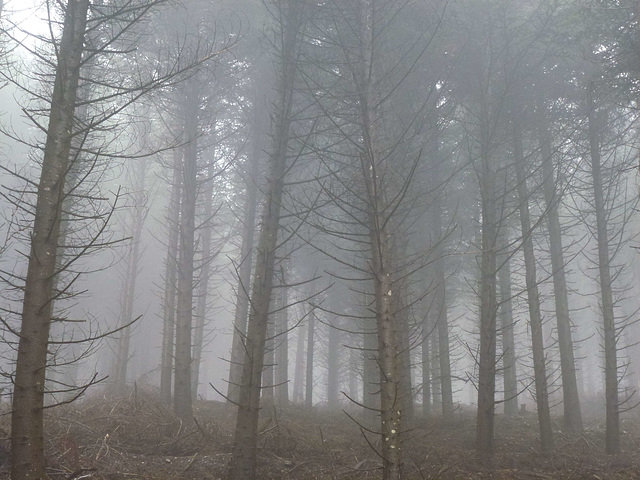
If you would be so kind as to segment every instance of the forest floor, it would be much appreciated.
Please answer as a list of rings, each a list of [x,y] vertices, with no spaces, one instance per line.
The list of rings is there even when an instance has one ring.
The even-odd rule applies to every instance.
[[[170,411],[151,395],[134,394],[124,399],[93,399],[51,410],[47,417],[47,455],[52,479],[141,480],[222,480],[230,456],[234,412],[223,404],[215,402],[197,402],[195,415],[196,424],[186,427]],[[592,421],[583,435],[568,435],[556,429],[556,451],[552,454],[542,454],[538,449],[536,415],[531,413],[514,418],[496,417],[496,455],[493,469],[481,468],[474,450],[475,420],[473,413],[460,411],[447,421],[440,419],[416,420],[405,444],[407,479],[522,479],[526,480],[565,479],[640,479],[640,416],[630,416],[623,420],[623,453],[613,456],[603,454],[604,430],[602,425]],[[262,413],[259,441],[259,479],[339,480],[380,479],[380,459],[368,444],[358,426],[343,412],[331,412],[320,409],[308,412],[298,405],[283,409],[265,407]],[[0,479],[8,479],[7,440],[0,447]],[[9,431],[9,416],[0,417],[0,435],[6,439]],[[370,434],[369,440],[375,448],[379,440]]]

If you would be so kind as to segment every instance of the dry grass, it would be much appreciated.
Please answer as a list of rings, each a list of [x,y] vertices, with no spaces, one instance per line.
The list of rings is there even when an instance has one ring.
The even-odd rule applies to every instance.
[[[218,402],[199,402],[195,410],[196,424],[183,425],[152,393],[137,393],[123,399],[94,399],[50,411],[47,417],[47,453],[52,479],[92,478],[98,480],[211,480],[223,478],[231,449],[234,411]],[[492,471],[480,467],[474,449],[474,417],[472,413],[459,412],[447,421],[436,418],[414,423],[404,447],[407,461],[407,479],[575,479],[640,479],[640,418],[630,416],[623,421],[623,454],[608,457],[603,452],[604,431],[595,423],[583,435],[572,435],[556,432],[556,452],[545,456],[537,449],[537,428],[535,414],[514,418],[497,417],[496,434],[497,453]],[[333,480],[357,480],[381,478],[380,459],[368,445],[359,428],[345,413],[319,410],[308,412],[298,405],[282,409],[266,405],[262,411],[259,441],[260,479]],[[7,439],[9,418],[0,416],[0,434]],[[8,444],[0,441],[0,460],[5,460]],[[9,478],[6,461],[0,470],[0,479]],[[378,441],[376,436],[369,435],[369,441],[375,446]]]

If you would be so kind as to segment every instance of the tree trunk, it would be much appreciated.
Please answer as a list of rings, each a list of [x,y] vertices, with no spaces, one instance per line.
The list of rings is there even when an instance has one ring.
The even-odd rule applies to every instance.
[[[314,345],[315,322],[315,310],[312,310],[309,316],[307,331],[307,345],[306,368],[305,402],[307,410],[311,411],[313,406],[313,380],[314,382],[313,373],[314,351],[315,343]]]
[[[206,223],[202,229],[201,242],[202,248],[200,274],[198,281],[198,292],[195,313],[196,323],[194,331],[191,380],[192,396],[192,402],[196,402],[198,390],[200,370],[202,359],[203,348],[206,320],[209,286],[211,274],[211,266],[214,259],[212,249],[212,228],[214,208],[213,209],[214,195],[213,182],[216,174],[215,167],[215,159],[211,159],[208,168],[207,182],[203,193],[204,201],[203,218]]]
[[[402,305],[398,305],[398,310],[403,312],[398,315],[397,319],[399,342],[399,360],[400,382],[400,399],[404,415],[404,419],[407,423],[411,423],[414,413],[413,390],[411,371],[411,349],[410,328],[407,308],[402,310]],[[402,290],[402,287],[398,286],[398,290]]]
[[[269,308],[273,284],[274,266],[280,221],[281,203],[287,164],[287,155],[296,69],[296,62],[305,7],[304,2],[297,0],[283,2],[282,35],[282,42],[278,65],[280,69],[278,95],[275,108],[273,136],[273,148],[268,164],[267,183],[265,189],[265,202],[258,242],[256,269],[251,298],[238,410],[232,455],[228,477],[231,480],[255,480],[256,474],[257,438],[259,414],[259,404],[268,320]]]
[[[509,228],[503,227],[499,239],[500,243],[499,248],[500,252],[498,277],[500,298],[500,326],[502,345],[502,363],[504,383],[504,414],[510,416],[518,415],[518,396],[517,369],[515,347],[511,276],[509,244]]]
[[[177,302],[176,321],[175,356],[174,401],[174,411],[181,420],[191,422],[193,415],[191,377],[191,335],[193,311],[194,268],[195,246],[195,222],[197,187],[197,152],[198,118],[200,99],[194,79],[190,79],[185,86],[186,93],[185,100],[185,119],[184,138],[186,142],[184,149],[184,158],[182,172],[182,209],[180,225]]]
[[[245,183],[246,188],[245,197],[242,239],[239,264],[237,269],[238,279],[232,346],[227,396],[228,401],[232,403],[238,403],[238,399],[244,355],[244,344],[247,327],[247,319],[249,311],[249,294],[252,268],[256,212],[257,210],[259,159],[262,154],[264,133],[263,128],[266,109],[263,98],[257,93],[255,102],[257,110],[255,116],[256,127],[252,141],[252,152],[248,160],[249,166]]]
[[[439,369],[442,410],[443,416],[450,416],[453,411],[453,393],[452,389],[449,332],[447,305],[447,297],[444,252],[442,242],[445,233],[442,226],[443,209],[441,196],[444,192],[440,187],[441,180],[440,167],[441,162],[440,153],[440,139],[437,122],[434,122],[433,128],[435,133],[432,137],[431,149],[434,155],[434,159],[429,178],[431,190],[435,192],[430,207],[432,211],[431,219],[435,243],[435,261],[433,268],[435,287],[433,308],[437,311],[435,316],[437,324]]]
[[[146,200],[145,185],[146,163],[145,159],[139,159],[137,164],[133,198],[134,203],[128,235],[131,243],[128,247],[125,276],[122,293],[120,320],[120,326],[126,326],[120,333],[114,376],[114,392],[118,395],[123,395],[126,390],[127,370],[130,353],[131,326],[129,326],[134,320],[133,310],[136,293],[136,283],[139,270],[140,256],[140,247],[142,231],[146,215]]]
[[[431,361],[429,344],[430,346],[430,332],[429,323],[426,318],[423,320],[422,331],[421,351],[422,357],[422,378],[423,416],[428,417],[432,414],[431,393]]]
[[[298,325],[297,331],[296,344],[296,350],[293,395],[293,401],[296,403],[303,403],[303,383],[305,367],[304,359],[305,355],[305,347],[306,325]]]
[[[283,270],[282,277],[283,284],[280,289],[278,297],[279,299],[279,310],[276,315],[276,342],[277,346],[276,351],[276,369],[275,373],[276,389],[276,400],[278,405],[285,406],[289,404],[289,358],[288,354],[289,348],[288,333],[288,312],[287,307],[288,303],[288,299],[285,275]]]
[[[268,322],[264,353],[264,361],[261,385],[261,395],[263,399],[269,399],[271,403],[273,403],[274,395],[274,378],[275,348],[276,344],[275,333],[275,319],[271,316]],[[277,303],[272,298],[271,306],[271,310],[275,310],[277,307]]]
[[[340,353],[339,345],[340,339],[340,333],[334,326],[337,321],[338,323],[338,318],[334,318],[334,323],[328,326],[327,364],[327,406],[331,409],[337,409],[339,400],[339,381]]]
[[[388,220],[385,177],[390,175],[390,167],[382,155],[378,132],[380,128],[376,94],[374,45],[375,9],[374,0],[363,0],[360,4],[360,66],[354,77],[360,100],[359,105],[363,148],[360,154],[361,169],[363,173],[368,205],[370,266],[373,282],[374,301],[378,342],[378,364],[380,372],[380,414],[381,456],[383,460],[383,480],[400,480],[403,476],[403,411],[401,401],[400,354],[400,343],[397,325],[398,317],[396,308],[399,304],[399,284],[394,282],[394,235]]]
[[[554,291],[554,295],[560,357],[564,407],[564,429],[570,432],[578,433],[583,430],[583,426],[576,373],[576,367],[569,309],[561,228],[558,206],[560,200],[559,185],[559,178],[554,175],[552,144],[545,116],[541,116],[539,134],[543,165],[544,194],[547,212],[546,216],[548,228]]]
[[[442,400],[440,366],[439,351],[440,351],[438,331],[438,324],[437,324],[439,312],[435,311],[432,319],[430,340],[431,342],[431,379],[432,383],[431,387],[433,407],[434,411],[442,411]]]
[[[68,0],[66,9],[62,35],[57,56],[58,62],[49,115],[49,122],[36,203],[27,274],[24,290],[21,331],[18,348],[14,385],[11,437],[11,478],[15,480],[47,479],[43,447],[43,411],[45,376],[52,314],[53,284],[55,276],[65,178],[68,171],[76,102],[83,49],[89,0]]]
[[[175,329],[177,268],[178,258],[179,230],[181,203],[181,166],[182,162],[181,149],[175,148],[173,154],[173,159],[170,201],[168,206],[167,219],[169,233],[167,247],[167,256],[165,262],[165,281],[163,303],[163,321],[162,344],[160,372],[160,395],[163,402],[167,405],[171,404],[172,394],[172,384],[174,353],[174,337]]]
[[[364,413],[366,418],[365,423],[368,427],[375,428],[376,414],[380,407],[380,398],[379,394],[380,384],[380,373],[376,356],[377,348],[377,336],[375,326],[369,326],[372,320],[367,319],[362,321],[363,325],[363,404],[366,408]],[[368,309],[364,310],[368,313]]]
[[[604,198],[601,165],[601,149],[600,128],[598,114],[593,96],[593,85],[589,85],[588,98],[588,127],[593,185],[598,251],[598,259],[603,325],[605,368],[606,431],[606,452],[610,454],[620,453],[619,402],[618,379],[617,342],[611,274],[610,269],[609,246],[607,223],[607,215]]]
[[[530,320],[534,369],[534,377],[537,411],[540,431],[541,447],[544,452],[552,452],[554,445],[549,403],[544,348],[543,329],[537,278],[535,254],[532,240],[533,230],[531,226],[529,207],[529,194],[527,186],[527,173],[525,169],[525,161],[522,142],[522,132],[518,117],[513,118],[513,141],[517,187],[518,204],[522,235],[522,246],[525,263],[525,278]],[[516,116],[521,113],[517,111]]]
[[[358,372],[360,367],[359,362],[360,358],[356,349],[352,347],[349,350],[349,367],[348,371],[349,393],[349,397],[357,402],[360,402],[359,398],[358,379]]]
[[[481,461],[486,464],[492,464],[494,449],[494,426],[496,359],[496,321],[497,311],[496,288],[496,246],[498,229],[495,175],[489,150],[490,124],[485,106],[481,117],[480,176],[480,184],[482,203],[481,208],[482,212],[480,302],[480,335],[478,393],[478,403],[476,433],[476,445]]]

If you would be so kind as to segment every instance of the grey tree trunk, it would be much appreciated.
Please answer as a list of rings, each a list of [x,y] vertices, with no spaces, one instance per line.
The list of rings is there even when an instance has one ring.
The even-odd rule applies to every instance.
[[[56,71],[40,179],[38,185],[30,253],[24,291],[21,329],[15,370],[11,435],[11,479],[16,480],[30,480],[47,478],[43,447],[43,411],[45,376],[52,314],[53,284],[55,276],[61,217],[61,209],[64,198],[65,177],[68,171],[76,102],[84,43],[89,0],[68,0],[66,8],[62,36],[58,50]]]
[[[380,384],[380,373],[377,361],[377,337],[375,325],[369,325],[374,321],[367,319],[362,321],[363,325],[363,404],[366,408],[364,413],[365,415],[365,423],[373,429],[377,420],[376,415],[376,411],[380,409],[380,398],[379,394]],[[365,310],[368,314],[368,309]]]
[[[265,344],[264,361],[261,385],[261,395],[263,399],[268,399],[273,404],[274,395],[275,351],[276,344],[275,333],[275,320],[271,315],[268,324]],[[277,307],[277,303],[272,300],[270,310],[275,310]]]
[[[499,240],[500,244],[499,248],[500,254],[498,261],[499,268],[498,277],[500,300],[499,307],[502,350],[502,363],[504,383],[504,414],[510,416],[518,415],[518,395],[517,372],[514,331],[514,319],[513,315],[511,275],[509,244],[509,231],[508,227],[503,227]]]
[[[305,367],[304,356],[305,358],[305,350],[306,324],[298,326],[297,330],[296,345],[296,355],[293,392],[293,401],[296,403],[303,403],[303,386]]]
[[[578,433],[583,430],[583,426],[576,373],[576,367],[569,309],[561,228],[558,206],[560,200],[559,183],[559,176],[554,175],[552,144],[546,118],[543,113],[539,126],[539,134],[543,165],[544,194],[547,212],[546,217],[549,236],[556,316],[561,366],[564,412],[564,429],[570,432]]]
[[[125,276],[121,297],[120,326],[126,326],[120,333],[118,348],[114,372],[114,392],[119,395],[124,394],[126,389],[127,371],[130,354],[131,324],[134,319],[134,304],[136,293],[136,284],[140,263],[140,247],[142,232],[147,211],[146,206],[145,178],[146,172],[146,163],[145,159],[138,159],[135,173],[133,199],[134,204],[131,214],[128,234],[131,243],[128,247]]]
[[[422,331],[421,351],[422,359],[422,402],[423,416],[428,417],[432,414],[431,391],[431,361],[429,344],[430,346],[430,331],[429,324],[426,318],[423,320]]]
[[[213,260],[212,241],[212,216],[214,212],[214,197],[213,180],[216,174],[214,161],[210,160],[206,185],[203,192],[204,202],[203,217],[206,223],[202,229],[201,237],[201,264],[198,282],[198,290],[195,314],[196,322],[194,332],[191,374],[192,402],[196,402],[197,398],[205,332],[207,305],[209,297],[209,287]]]
[[[431,376],[432,386],[431,384],[432,402],[434,411],[442,411],[442,401],[441,382],[439,353],[440,351],[438,329],[438,324],[437,324],[439,312],[437,310],[434,314],[432,324],[430,328],[432,332],[430,336],[431,346]]]
[[[482,202],[481,209],[482,215],[480,287],[480,342],[478,366],[478,400],[476,430],[476,447],[482,462],[488,464],[492,462],[494,451],[494,427],[496,360],[496,324],[497,310],[496,287],[496,249],[498,230],[495,173],[489,147],[491,122],[488,117],[487,107],[483,105],[481,118],[480,133],[481,142],[480,149],[480,186]]]
[[[386,215],[388,205],[385,179],[390,173],[390,168],[383,159],[378,131],[380,127],[375,77],[376,73],[374,52],[376,48],[374,43],[375,13],[375,0],[361,0],[360,5],[360,45],[358,70],[354,74],[355,85],[360,96],[359,109],[363,147],[360,156],[361,167],[367,198],[369,234],[370,265],[373,282],[374,301],[378,342],[377,359],[380,372],[380,414],[381,456],[383,460],[383,480],[401,480],[404,474],[403,453],[403,412],[401,403],[400,340],[397,324],[398,317],[396,308],[399,304],[399,287],[394,278],[394,235]]]
[[[618,382],[617,337],[614,309],[612,282],[610,268],[609,245],[607,222],[607,215],[604,198],[601,165],[601,134],[597,106],[593,97],[593,85],[590,85],[587,99],[588,117],[588,128],[593,185],[594,203],[596,218],[596,228],[598,251],[598,261],[603,323],[605,374],[606,430],[606,452],[610,454],[618,453],[620,449],[619,401]]]
[[[315,323],[315,310],[313,310],[309,315],[307,330],[307,345],[306,368],[305,400],[305,405],[307,410],[311,411],[313,406],[313,384],[314,380],[313,375],[314,368],[313,368],[315,344],[314,345]]]
[[[287,309],[288,299],[285,274],[283,270],[282,277],[283,284],[279,292],[279,310],[276,316],[276,342],[277,346],[276,351],[276,367],[275,371],[276,393],[276,401],[279,406],[286,406],[289,402],[289,358],[288,354],[289,350],[288,313]]]
[[[182,199],[180,225],[177,301],[176,319],[174,389],[174,411],[181,420],[191,423],[193,415],[191,377],[192,328],[193,308],[195,241],[195,218],[196,208],[198,159],[197,144],[200,100],[197,87],[192,78],[185,86],[185,120],[184,137],[185,141],[182,174]]]
[[[518,118],[514,117],[513,122],[513,145],[514,149],[518,204],[522,235],[522,246],[525,263],[525,278],[531,330],[535,390],[536,394],[536,402],[542,451],[547,452],[553,451],[554,443],[550,413],[544,348],[543,329],[537,278],[535,254],[532,240],[533,230],[531,225],[529,209],[529,194],[527,184],[527,173],[525,169],[521,127]]]
[[[440,141],[437,122],[434,122],[431,148],[434,158],[429,177],[430,189],[435,191],[430,207],[432,212],[431,221],[436,245],[434,255],[436,259],[433,268],[435,287],[433,308],[435,308],[435,317],[437,324],[439,373],[442,409],[443,416],[450,416],[453,411],[453,393],[452,388],[449,331],[447,304],[447,297],[444,252],[442,241],[445,234],[442,225],[443,211],[440,185],[442,176],[441,174]]]
[[[168,405],[172,402],[172,389],[174,346],[177,282],[177,271],[180,215],[181,205],[181,170],[182,160],[181,149],[176,148],[173,153],[173,160],[170,199],[167,214],[168,233],[167,254],[165,262],[165,267],[162,317],[163,321],[162,344],[160,372],[160,395],[163,402]]]
[[[359,398],[358,377],[358,373],[361,366],[360,363],[360,356],[355,348],[349,348],[349,367],[348,371],[349,393],[349,397],[355,401],[360,402]]]
[[[399,341],[399,350],[400,392],[400,399],[402,406],[402,410],[404,413],[404,419],[407,423],[411,423],[414,413],[414,407],[413,390],[411,370],[411,348],[410,327],[407,309],[401,309],[402,305],[398,305],[398,311],[403,311],[397,318]],[[403,290],[402,286],[398,286],[397,290]]]
[[[287,164],[287,156],[298,52],[306,2],[289,0],[280,3],[282,42],[278,64],[279,69],[277,95],[275,102],[272,151],[269,157],[264,207],[258,241],[256,270],[252,291],[239,398],[239,403],[232,455],[228,477],[229,480],[254,480],[256,476],[257,441],[260,395],[268,321],[269,306],[272,292],[276,251],[280,221],[281,203]]]
[[[340,364],[340,348],[339,344],[340,340],[340,333],[333,325],[337,326],[338,318],[335,318],[333,324],[328,327],[327,361],[327,404],[330,409],[334,409],[338,408],[339,396],[339,386]]]
[[[238,282],[234,321],[234,326],[228,385],[227,398],[230,403],[237,403],[244,357],[244,342],[246,335],[249,306],[249,295],[252,267],[258,192],[259,159],[262,154],[263,146],[264,128],[266,109],[262,96],[258,93],[256,97],[256,110],[255,118],[256,126],[252,141],[252,147],[247,176],[245,180],[245,195],[242,239],[239,264],[237,269],[238,277]]]

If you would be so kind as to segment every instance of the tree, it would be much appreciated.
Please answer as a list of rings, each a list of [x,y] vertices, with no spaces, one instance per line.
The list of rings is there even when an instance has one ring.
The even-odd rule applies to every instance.
[[[36,203],[28,269],[25,283],[23,308],[15,376],[12,421],[11,475],[14,480],[40,478],[46,478],[43,438],[43,405],[47,354],[52,316],[53,283],[55,278],[62,202],[74,127],[74,115],[84,48],[84,39],[90,0],[69,0],[66,5],[63,31],[59,47],[58,61],[49,117],[49,122]]]
[[[164,285],[162,303],[162,318],[163,322],[160,373],[160,395],[165,404],[170,404],[172,397],[172,385],[174,350],[175,312],[177,273],[178,250],[181,195],[180,170],[181,157],[179,149],[173,149],[172,156],[170,191],[170,197],[166,213],[168,231],[167,250],[165,262]]]
[[[573,432],[579,432],[583,430],[582,417],[576,375],[576,367],[570,317],[565,269],[566,268],[563,249],[561,224],[559,214],[559,204],[562,194],[559,184],[561,173],[558,168],[557,174],[553,163],[554,155],[548,126],[547,113],[545,108],[539,115],[538,133],[542,158],[542,170],[545,205],[547,210],[546,215],[553,279],[554,295],[559,347],[561,360],[561,369],[564,411],[564,425],[567,430]]]
[[[128,366],[130,354],[131,326],[134,322],[134,303],[136,295],[136,283],[140,267],[141,254],[140,249],[142,232],[148,211],[147,206],[147,193],[145,187],[145,179],[147,164],[146,159],[139,159],[134,172],[132,199],[132,208],[125,228],[131,243],[128,245],[125,260],[125,268],[120,309],[120,324],[121,330],[117,345],[117,354],[113,374],[114,393],[122,396],[125,392]]]
[[[282,0],[274,4],[281,40],[277,53],[277,86],[272,128],[272,144],[267,167],[267,183],[265,189],[265,200],[257,246],[257,260],[251,297],[243,367],[242,371],[232,457],[230,462],[228,478],[232,480],[248,480],[256,478],[256,454],[260,391],[268,323],[268,315],[273,286],[274,267],[280,222],[281,202],[287,168],[287,160],[297,63],[301,43],[302,31],[308,7],[305,1]]]
[[[523,133],[519,118],[523,113],[516,108],[512,117],[513,140],[513,150],[517,184],[516,188],[522,236],[522,246],[525,264],[525,278],[530,319],[534,370],[535,395],[538,415],[542,450],[546,452],[552,451],[554,447],[548,392],[542,321],[535,255],[532,237],[533,229],[530,218],[529,195],[527,180],[528,175],[525,166],[525,158],[523,148]]]
[[[606,443],[606,452],[612,454],[619,453],[620,447],[619,400],[618,381],[617,334],[610,263],[609,242],[609,233],[607,229],[607,214],[605,205],[602,172],[601,149],[603,130],[606,120],[606,110],[598,110],[598,106],[595,96],[595,84],[592,80],[587,87],[587,95],[586,102],[588,129],[589,152],[593,185],[593,196],[596,221],[596,233],[603,327],[605,367]]]
[[[237,268],[238,282],[234,315],[233,332],[227,395],[227,400],[231,403],[237,403],[244,355],[244,338],[246,334],[249,309],[249,297],[254,245],[255,227],[258,199],[258,174],[260,170],[260,160],[264,147],[267,108],[265,94],[255,81],[253,101],[254,105],[253,126],[251,144],[251,151],[242,175],[245,186],[244,215],[242,223],[242,237],[240,251],[240,257]]]

